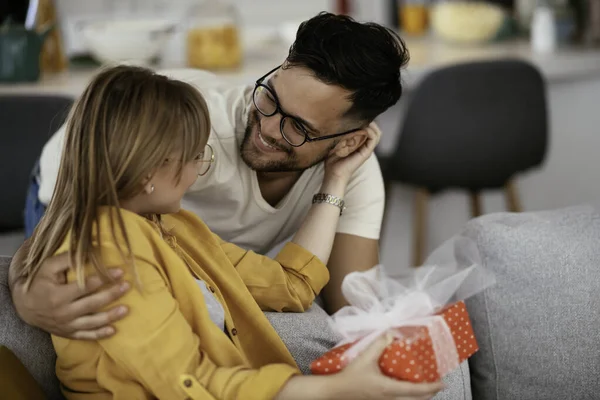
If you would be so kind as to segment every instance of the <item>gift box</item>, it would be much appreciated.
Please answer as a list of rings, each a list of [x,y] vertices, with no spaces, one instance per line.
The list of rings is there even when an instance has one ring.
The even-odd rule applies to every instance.
[[[395,336],[411,338],[410,340],[394,339],[392,343],[386,347],[379,360],[380,370],[386,375],[403,381],[420,382],[436,382],[455,367],[454,363],[448,363],[438,362],[431,338],[426,327],[405,327],[397,329]],[[464,302],[460,301],[438,313],[448,324],[458,356],[458,365],[469,358],[479,349]],[[354,343],[349,343],[333,349],[311,363],[311,373],[318,375],[331,374],[341,371],[347,364],[348,358],[343,355],[352,347]]]
[[[479,350],[464,300],[484,290],[495,282],[494,277],[483,268],[476,244],[469,238],[459,234],[442,245],[428,258],[423,266],[395,271],[391,273],[382,266],[377,266],[367,271],[350,273],[342,282],[342,291],[349,304],[331,317],[330,325],[343,339],[333,349],[311,363],[312,374],[331,374],[339,372],[382,335],[392,336],[392,340],[380,356],[379,363],[382,373],[399,380],[415,382],[436,382]]]

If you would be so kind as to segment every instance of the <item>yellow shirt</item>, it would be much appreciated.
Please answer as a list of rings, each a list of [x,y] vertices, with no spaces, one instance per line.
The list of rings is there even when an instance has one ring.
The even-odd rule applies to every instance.
[[[222,241],[194,214],[184,211],[163,217],[164,226],[175,236],[179,254],[162,238],[155,224],[136,214],[121,209],[135,261],[135,269],[125,268],[125,277],[132,285],[132,289],[112,306],[122,303],[130,308],[129,316],[114,324],[117,332],[113,337],[97,341],[83,341],[52,337],[57,357],[56,371],[67,399],[219,399],[260,400],[273,398],[292,375],[299,373],[291,355],[261,310],[302,312],[307,309],[329,279],[327,268],[317,257],[291,242],[273,260]],[[101,208],[99,213],[101,261],[108,267],[123,267],[124,262],[111,234],[108,208]],[[211,320],[196,279],[202,279],[224,307],[226,334]],[[67,239],[57,253],[68,251]],[[135,285],[135,272],[141,286],[138,290]],[[69,281],[75,280],[75,274],[70,272]],[[123,237],[116,236],[119,242],[124,244]]]

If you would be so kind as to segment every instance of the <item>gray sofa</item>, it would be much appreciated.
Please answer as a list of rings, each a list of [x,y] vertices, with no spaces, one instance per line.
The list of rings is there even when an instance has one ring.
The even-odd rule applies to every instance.
[[[447,389],[436,396],[436,400],[485,400],[600,399],[600,213],[591,207],[576,207],[555,211],[519,214],[493,214],[471,221],[461,233],[475,240],[486,267],[496,275],[497,282],[495,286],[469,300],[467,304],[481,350],[459,369],[446,377]],[[47,335],[22,323],[15,315],[10,299],[6,282],[7,259],[0,259],[0,342],[13,350],[52,399],[60,397],[53,367],[54,355]],[[334,344],[337,339],[329,329],[324,312],[316,304],[308,313],[299,315],[268,314],[269,319],[286,343],[302,369],[306,371],[310,362]]]

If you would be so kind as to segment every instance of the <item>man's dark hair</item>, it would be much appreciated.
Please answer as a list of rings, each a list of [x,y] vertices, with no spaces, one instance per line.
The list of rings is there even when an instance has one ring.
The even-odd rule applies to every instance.
[[[296,39],[290,49],[285,68],[302,67],[311,70],[317,79],[325,83],[340,86],[352,92],[350,99],[353,103],[346,115],[364,121],[371,121],[397,102],[402,92],[400,77],[400,69],[408,63],[409,55],[404,42],[394,31],[375,23],[360,23],[347,16],[337,15],[323,12],[301,24],[298,30]]]

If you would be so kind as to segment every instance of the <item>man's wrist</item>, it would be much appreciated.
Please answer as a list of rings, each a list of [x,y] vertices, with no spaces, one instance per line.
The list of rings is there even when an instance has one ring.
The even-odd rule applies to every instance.
[[[345,201],[340,197],[335,196],[327,193],[318,193],[313,196],[312,204],[328,204],[339,208],[340,212],[340,217],[345,209]]]
[[[344,198],[348,182],[348,180],[344,179],[329,178],[325,178],[323,181],[319,192],[332,195],[337,197]]]

